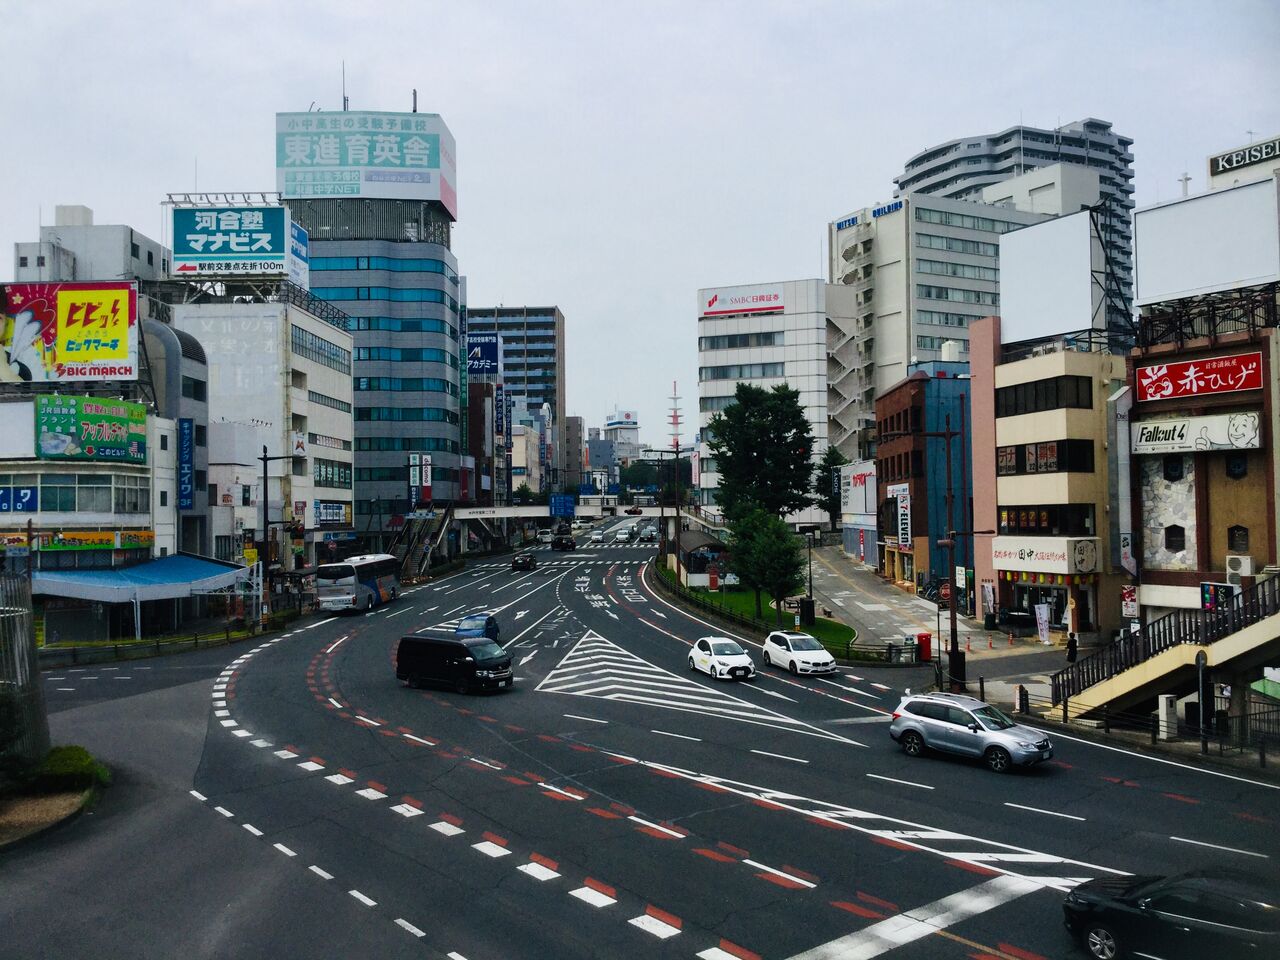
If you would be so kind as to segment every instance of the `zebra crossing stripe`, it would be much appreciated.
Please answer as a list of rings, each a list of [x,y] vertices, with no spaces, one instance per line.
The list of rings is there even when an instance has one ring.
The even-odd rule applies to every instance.
[[[645,705],[764,726],[847,743],[858,742],[780,714],[722,691],[683,677],[655,665],[627,651],[594,631],[588,630],[536,687],[537,691],[590,697]]]

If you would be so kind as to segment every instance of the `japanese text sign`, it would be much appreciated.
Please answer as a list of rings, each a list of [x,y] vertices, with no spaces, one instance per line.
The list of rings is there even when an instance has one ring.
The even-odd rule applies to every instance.
[[[455,143],[442,118],[434,114],[377,112],[307,113],[278,113],[276,126],[277,188],[285,198],[318,197],[357,197],[438,201],[456,218]]]
[[[178,426],[178,510],[191,510],[194,506],[194,422],[192,418],[179,418]]]
[[[282,206],[236,207],[172,207],[172,276],[214,275],[286,275],[289,246],[287,209]]]
[[[147,427],[145,407],[140,403],[85,397],[69,397],[40,395],[35,397],[35,434],[36,455],[38,459],[112,461],[140,464],[147,463],[146,436]]]
[[[18,382],[37,382],[83,380],[137,380],[137,292],[134,283],[103,283],[59,283],[11,284],[6,287],[4,324],[0,342],[3,351],[1,379]]]
[[[1180,399],[1262,388],[1262,358],[1260,352],[1248,353],[1139,367],[1136,372],[1138,402],[1166,399]]]
[[[487,334],[469,333],[466,340],[467,350],[467,371],[471,374],[487,374],[496,373],[499,367],[500,338],[495,334]]]

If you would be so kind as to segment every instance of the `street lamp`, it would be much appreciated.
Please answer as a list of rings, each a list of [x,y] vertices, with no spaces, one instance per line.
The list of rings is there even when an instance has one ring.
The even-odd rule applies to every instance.
[[[808,551],[808,597],[811,602],[813,599],[812,555],[814,533],[810,530],[806,535]]]

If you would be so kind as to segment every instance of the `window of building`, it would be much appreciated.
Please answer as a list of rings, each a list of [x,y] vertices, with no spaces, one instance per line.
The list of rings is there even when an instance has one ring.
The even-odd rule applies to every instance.
[[[313,482],[316,486],[338,488],[350,488],[352,484],[352,468],[351,464],[319,458],[314,458],[313,463]]]
[[[19,267],[28,267],[28,256],[19,256]]]
[[[168,491],[164,490],[160,490],[160,507],[168,507]]]
[[[163,452],[168,450],[168,434],[160,434],[160,448]]]
[[[146,254],[146,261],[149,266],[154,266],[154,251],[148,250]]]
[[[458,423],[458,414],[454,411],[433,407],[356,407],[354,419],[358,422],[396,421],[401,422],[435,422]]]
[[[977,265],[922,259],[918,259],[917,264],[917,272],[923,274],[949,276],[975,280],[994,281],[999,281],[999,272],[997,268]]]
[[[949,287],[918,284],[916,288],[916,296],[923,299],[930,299],[995,306],[999,304],[999,298],[998,293]]]
[[[202,402],[207,401],[207,386],[206,382],[192,377],[183,376],[181,384],[182,397]]]
[[[771,378],[784,376],[784,364],[780,362],[770,363],[743,364],[707,367],[700,367],[699,376],[699,381],[720,380],[739,380]]]
[[[454,396],[458,396],[458,389],[455,384],[447,380],[439,378],[361,377],[355,377],[354,382],[354,391],[383,391],[428,392],[442,393]]]
[[[77,485],[76,509],[81,512],[91,512],[110,513],[112,506],[112,476],[103,474],[91,474],[89,475],[79,475],[75,478]]]
[[[150,491],[147,478],[132,476],[116,476],[114,480],[114,507],[116,513],[146,513],[150,511]]]
[[[228,561],[232,560],[234,556],[234,538],[230,535],[215,535],[214,542],[214,548],[215,558],[219,560]]]
[[[203,425],[194,425],[194,445],[198,447],[203,447],[207,446],[207,427]]]
[[[433,348],[364,347],[356,347],[354,359],[358,361],[377,360],[393,362],[422,362],[447,363],[455,368],[457,367],[457,358],[448,354],[446,350]]]
[[[1095,517],[1095,506],[1091,504],[1042,504],[1001,506],[998,511],[999,533],[1003,535],[1077,536],[1096,536]]]
[[[954,342],[958,344],[962,354],[967,354],[969,350],[969,344],[967,340],[953,337],[935,336],[916,336],[916,346],[918,350],[940,350],[945,342]]]
[[[130,246],[131,252],[131,257],[136,260],[140,258],[140,245],[136,242],[131,242]]]
[[[1092,382],[1089,377],[1067,375],[996,388],[996,417],[1004,417],[1066,408],[1092,409]]]
[[[1165,528],[1164,533],[1164,543],[1165,549],[1171,552],[1180,552],[1185,550],[1185,529],[1179,525],[1170,525]]]
[[[343,373],[351,374],[351,352],[343,347],[333,343],[300,326],[294,325],[291,329],[291,347],[295,354]]]
[[[780,346],[784,344],[784,335],[782,331],[746,333],[698,337],[698,348],[700,352],[709,350],[759,347]]]
[[[1249,531],[1247,527],[1240,525],[1233,525],[1228,528],[1227,535],[1227,550],[1233,553],[1248,553],[1249,549]]]
[[[1237,480],[1242,479],[1247,475],[1248,469],[1248,459],[1247,454],[1240,452],[1227,453],[1225,460],[1225,470],[1226,476],[1230,479]]]
[[[313,391],[308,391],[308,400],[312,402],[344,412],[351,413],[352,405],[346,401]]]
[[[252,489],[249,484],[243,484],[241,487],[241,506],[251,506],[251,493]]]
[[[194,473],[195,487],[197,491],[203,491],[207,489],[207,471],[201,470],[195,470]]]
[[[1163,457],[1162,466],[1164,479],[1168,482],[1173,483],[1179,482],[1184,478],[1185,468],[1184,457],[1180,454],[1171,454]]]
[[[1091,473],[1095,470],[1093,441],[1085,439],[1066,439],[1035,443],[997,447],[997,476],[1006,476],[1069,472],[1080,472]]]
[[[37,267],[42,267],[46,266],[46,257],[43,255],[37,255]]]

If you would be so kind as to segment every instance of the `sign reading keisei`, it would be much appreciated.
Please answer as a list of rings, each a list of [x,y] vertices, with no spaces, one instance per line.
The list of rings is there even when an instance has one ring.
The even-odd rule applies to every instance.
[[[172,207],[172,276],[212,275],[287,275],[290,244],[288,210],[282,206],[238,207]]]

